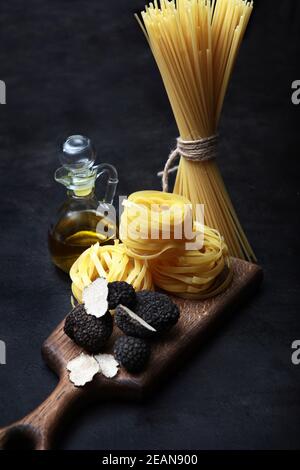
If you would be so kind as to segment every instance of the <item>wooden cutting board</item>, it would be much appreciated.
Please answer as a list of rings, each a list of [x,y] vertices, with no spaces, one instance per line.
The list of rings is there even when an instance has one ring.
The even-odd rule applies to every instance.
[[[212,299],[200,302],[174,299],[180,308],[181,314],[179,323],[174,328],[165,338],[153,344],[152,353],[149,365],[146,371],[138,375],[129,374],[121,368],[117,376],[113,379],[107,379],[99,373],[91,383],[82,388],[76,388],[69,380],[66,365],[68,361],[76,357],[81,351],[63,332],[63,322],[59,325],[43,345],[42,350],[43,356],[47,364],[59,377],[58,385],[51,395],[38,408],[21,420],[6,428],[0,429],[0,449],[31,449],[42,450],[49,449],[56,433],[62,425],[64,417],[78,406],[80,401],[84,402],[105,397],[113,397],[117,399],[136,399],[149,392],[158,385],[179,366],[188,353],[194,352],[201,343],[201,337],[206,331],[228,312],[252,295],[263,279],[263,272],[259,266],[239,260],[233,260],[234,275],[232,283],[226,292]],[[115,326],[113,335],[107,346],[105,352],[111,352],[115,339],[120,333]]]

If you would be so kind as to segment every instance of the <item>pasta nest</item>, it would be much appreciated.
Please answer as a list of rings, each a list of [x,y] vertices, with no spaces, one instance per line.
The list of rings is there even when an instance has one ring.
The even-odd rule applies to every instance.
[[[135,290],[154,290],[151,273],[146,263],[128,256],[124,245],[118,241],[113,245],[100,246],[98,242],[81,254],[71,268],[70,275],[72,282],[72,293],[76,300],[80,303],[82,302],[82,295],[84,288],[91,284],[97,277],[105,277],[109,282],[116,281],[125,281],[133,286]]]
[[[150,262],[149,265],[152,275],[154,284],[158,287],[174,295],[188,299],[199,299],[203,300],[217,295],[224,291],[229,285],[232,279],[232,274],[231,261],[228,255],[228,249],[223,239],[217,231],[209,228],[205,226],[203,247],[199,250],[186,250],[180,253],[170,251],[168,257],[158,258]]]

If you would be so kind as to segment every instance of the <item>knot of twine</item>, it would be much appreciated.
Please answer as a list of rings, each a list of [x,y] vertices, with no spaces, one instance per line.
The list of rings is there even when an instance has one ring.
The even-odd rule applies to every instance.
[[[198,162],[202,162],[212,160],[216,158],[217,151],[218,135],[214,135],[210,137],[197,140],[190,141],[186,141],[180,138],[181,137],[177,138],[177,147],[171,151],[163,171],[158,173],[158,176],[162,177],[162,186],[164,192],[168,192],[168,175],[178,170],[178,166],[171,166],[176,158],[181,156],[189,161]]]

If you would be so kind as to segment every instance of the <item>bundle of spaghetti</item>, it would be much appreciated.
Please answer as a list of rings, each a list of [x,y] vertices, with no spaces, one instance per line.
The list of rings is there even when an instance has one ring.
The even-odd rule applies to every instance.
[[[118,281],[125,281],[132,285],[137,291],[142,290],[153,290],[152,276],[146,263],[128,256],[125,249],[125,246],[116,240],[114,245],[99,246],[99,242],[93,245],[83,253],[78,258],[71,268],[70,275],[72,282],[72,293],[76,300],[80,303],[82,302],[82,295],[84,288],[91,284],[97,277],[105,277],[109,282]]]
[[[158,259],[151,261],[149,265],[155,285],[171,294],[188,299],[205,299],[216,296],[225,290],[229,285],[232,279],[232,272],[230,258],[227,256],[228,250],[220,234],[215,230],[205,227],[203,247],[199,250],[189,250],[179,254],[175,253],[168,259]]]
[[[253,2],[244,0],[156,0],[141,13],[142,21],[137,17],[146,37],[161,74],[178,127],[181,141],[184,145],[195,141],[199,144],[216,135],[225,96],[236,59],[253,7]],[[231,255],[250,260],[257,260],[239,222],[214,157],[215,152],[211,152],[210,158],[191,159],[181,156],[174,189],[174,193],[182,195],[190,200],[195,208],[198,203],[205,204],[205,223],[216,229],[224,236]]]
[[[128,256],[143,262],[146,262],[152,275],[155,286],[171,294],[186,298],[203,299],[215,296],[227,288],[232,278],[232,272],[228,250],[223,238],[217,231],[192,220],[191,232],[184,224],[190,224],[191,206],[190,201],[177,195],[155,191],[142,191],[131,195],[125,205],[125,209],[121,218],[120,234]],[[167,223],[168,219],[170,223],[169,238],[163,238],[163,229],[167,230]],[[151,224],[156,223],[158,230],[154,233],[158,236],[153,239],[153,230],[150,230]],[[170,214],[178,213],[179,217],[172,218]],[[141,236],[143,227],[145,236]],[[174,210],[177,204],[178,211]],[[131,224],[132,230],[128,229]]]
[[[124,210],[121,217],[120,232],[120,237],[126,248],[127,254],[135,259],[139,259],[144,261],[154,259],[166,253],[171,250],[181,250],[183,245],[187,240],[186,234],[187,230],[182,229],[189,227],[192,229],[193,220],[191,202],[187,199],[181,196],[157,191],[140,191],[130,195],[128,199],[123,201]]]

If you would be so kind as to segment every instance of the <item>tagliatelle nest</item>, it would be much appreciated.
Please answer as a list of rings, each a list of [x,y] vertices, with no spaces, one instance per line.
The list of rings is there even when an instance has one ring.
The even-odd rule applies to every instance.
[[[204,234],[203,247],[199,250],[187,250],[180,253],[172,252],[168,258],[157,258],[149,263],[153,280],[156,286],[174,295],[188,299],[199,299],[203,300],[217,295],[224,291],[229,285],[232,279],[232,271],[230,258],[228,255],[228,249],[223,239],[217,231],[209,228],[205,227]]]
[[[124,281],[132,285],[136,291],[145,290],[153,290],[152,277],[147,263],[141,260],[134,259],[127,255],[123,244],[116,241],[114,245],[101,246],[97,243],[85,251],[76,261],[71,268],[70,275],[72,282],[72,291],[73,295],[79,303],[82,303],[82,296],[84,288],[88,286],[95,280],[100,277],[106,278],[108,282],[119,281]]]
[[[217,295],[226,289],[232,280],[232,270],[227,245],[219,232],[193,219],[190,201],[178,195],[155,191],[142,191],[134,193],[129,197],[127,202],[123,203],[125,207],[121,220],[120,232],[128,255],[136,259],[147,262],[153,279],[154,285],[170,294],[189,299],[203,300]],[[186,229],[191,228],[190,240],[187,236]]]
[[[167,256],[169,251],[173,251],[182,250],[183,244],[189,241],[186,237],[184,228],[191,227],[193,223],[192,208],[189,200],[176,194],[172,194],[158,191],[140,191],[130,195],[128,199],[123,201],[124,210],[121,217],[120,232],[120,236],[126,248],[126,252],[135,259],[146,260],[150,260],[155,259],[161,256]]]

